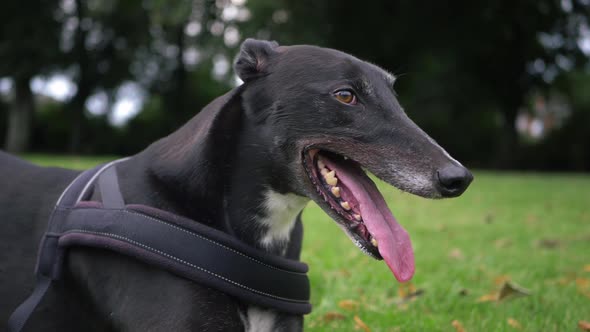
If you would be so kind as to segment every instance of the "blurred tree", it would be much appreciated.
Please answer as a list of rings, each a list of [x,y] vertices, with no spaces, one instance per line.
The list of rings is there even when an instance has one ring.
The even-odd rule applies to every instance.
[[[55,16],[61,27],[59,59],[55,60],[56,67],[74,81],[76,88],[72,98],[62,107],[52,104],[42,108],[42,119],[60,124],[50,130],[41,126],[35,127],[41,137],[35,140],[35,148],[47,151],[59,151],[65,149],[75,153],[103,151],[114,153],[132,153],[176,128],[196,113],[209,101],[226,90],[230,83],[227,75],[214,80],[212,76],[212,58],[228,52],[221,37],[224,31],[220,15],[228,1],[188,0],[173,2],[158,0],[141,1],[137,0],[124,1],[62,0]],[[92,95],[99,93],[107,96],[109,114],[114,111],[114,105],[118,100],[121,86],[130,83],[134,84],[148,93],[145,97],[145,111],[150,122],[132,120],[130,124],[121,128],[114,128],[107,125],[107,119],[111,114],[99,116],[89,114],[86,105]],[[93,136],[119,137],[125,135],[129,144],[112,144],[108,147]],[[69,137],[67,145],[63,144],[64,130]],[[234,47],[240,42],[236,37]],[[135,122],[140,122],[145,125],[137,126]]]
[[[150,56],[146,61],[158,64],[158,75],[147,85],[151,93],[158,96],[159,102],[168,116],[161,118],[160,124],[166,132],[176,129],[199,111],[203,101],[197,98],[202,95],[197,91],[201,89],[208,90],[207,85],[217,85],[212,81],[211,72],[213,65],[210,60],[216,56],[226,54],[227,50],[221,37],[225,27],[221,17],[223,9],[231,2],[227,0],[186,0],[171,2],[164,0],[153,0],[148,2],[148,9],[151,19],[152,40],[153,48]],[[200,81],[196,83],[193,78],[198,76]],[[201,75],[204,70],[207,75]]]
[[[30,139],[32,134],[31,130],[35,111],[35,102],[31,88],[31,80],[34,76],[46,73],[54,67],[59,53],[58,49],[59,23],[54,19],[53,15],[57,7],[57,1],[45,0],[36,0],[26,1],[11,0],[3,2],[0,12],[0,21],[2,25],[0,32],[0,77],[10,77],[13,82],[13,91],[12,104],[9,108],[5,141],[5,150],[12,152],[23,152],[29,147]]]
[[[127,80],[135,78],[129,69],[139,48],[150,44],[149,27],[149,17],[140,0],[129,0],[89,1],[77,0],[62,2],[60,17],[63,26],[61,43],[64,54],[62,62],[65,69],[71,72],[76,86],[76,92],[66,107],[71,128],[69,143],[69,152],[79,152],[87,119],[85,115],[85,103],[92,94],[102,90],[111,91]]]
[[[185,32],[187,26],[191,20],[201,24],[206,23],[206,13],[212,1],[193,1],[185,0],[176,2],[172,4],[168,1],[160,0],[154,0],[149,3],[149,11],[150,15],[155,47],[150,61],[157,61],[160,65],[159,74],[149,86],[151,91],[161,96],[162,102],[161,106],[167,114],[159,124],[165,127],[166,132],[178,126],[180,122],[186,120],[186,114],[190,104],[190,96],[187,87],[188,70],[184,59],[187,49],[188,37]]]
[[[401,77],[395,88],[412,118],[458,158],[476,166],[535,167],[590,169],[590,153],[580,142],[588,138],[582,131],[590,109],[590,101],[583,97],[590,82],[588,58],[590,51],[590,3],[586,0],[524,0],[517,3],[506,0],[483,3],[460,1],[452,3],[372,0],[361,2],[353,0],[182,0],[172,2],[165,0],[33,0],[25,3],[9,0],[0,12],[0,77],[11,77],[13,82],[5,129],[7,149],[21,152],[30,140],[35,101],[39,103],[33,141],[34,149],[47,151],[98,152],[125,154],[133,153],[181,125],[211,100],[237,82],[230,65],[240,41],[247,37],[278,40],[282,44],[315,44],[339,49],[378,64]],[[515,132],[515,117],[524,108],[532,109],[532,99],[535,95],[564,97],[572,115],[562,126],[538,141],[524,140]],[[77,86],[70,99],[62,102],[35,98],[30,87],[31,78],[56,74],[69,76]],[[139,91],[139,114],[124,124],[113,125],[116,106],[128,85]],[[107,114],[90,114],[88,107],[97,95],[101,96]]]

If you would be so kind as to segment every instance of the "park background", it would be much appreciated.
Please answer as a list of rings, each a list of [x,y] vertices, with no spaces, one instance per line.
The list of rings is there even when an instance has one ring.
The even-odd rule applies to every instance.
[[[305,320],[308,330],[358,330],[389,331],[446,330],[497,331],[501,330],[554,331],[582,329],[590,318],[590,177],[584,173],[590,170],[590,0],[455,1],[297,0],[34,0],[26,1],[6,0],[0,8],[0,147],[42,165],[83,168],[120,156],[134,154],[186,122],[214,98],[240,83],[231,68],[241,41],[248,37],[275,40],[284,45],[305,43],[335,48],[382,66],[399,77],[394,88],[408,115],[464,165],[476,170],[476,180],[465,195],[455,200],[433,202],[410,196],[379,183],[394,213],[414,238],[418,272],[411,284],[398,286],[384,266],[363,256],[314,204],[307,209],[304,260],[310,264],[315,312]],[[506,300],[500,293],[506,287],[518,290]]]

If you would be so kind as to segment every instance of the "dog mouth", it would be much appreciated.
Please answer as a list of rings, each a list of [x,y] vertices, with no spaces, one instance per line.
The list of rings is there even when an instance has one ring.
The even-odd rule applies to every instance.
[[[365,253],[375,258],[384,260],[398,281],[403,282],[410,280],[414,273],[415,268],[413,251],[409,235],[397,221],[387,206],[385,200],[373,181],[366,175],[358,162],[336,153],[315,148],[307,148],[303,154],[303,165],[306,172],[319,196],[316,202],[337,221],[354,243]]]

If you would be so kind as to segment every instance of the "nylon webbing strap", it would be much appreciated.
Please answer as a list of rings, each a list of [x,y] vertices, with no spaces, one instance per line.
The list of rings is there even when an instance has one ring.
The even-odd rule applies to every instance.
[[[127,159],[121,159],[83,172],[74,179],[64,191],[57,201],[56,206],[49,219],[48,224],[48,230],[41,241],[35,273],[37,277],[35,287],[32,294],[22,303],[16,308],[9,318],[7,326],[9,332],[17,332],[21,331],[30,316],[43,298],[50,286],[52,281],[58,279],[61,273],[62,253],[58,245],[58,235],[49,233],[54,221],[58,208],[73,207],[92,184],[100,171]]]
[[[100,174],[98,182],[101,195],[101,199],[104,207],[107,208],[124,208],[125,204],[122,195],[120,191],[116,173],[116,167],[109,167]]]
[[[48,277],[42,276],[37,276],[36,284],[32,294],[15,310],[9,319],[8,324],[8,331],[13,332],[17,332],[21,330],[31,314],[40,302],[43,297],[51,284],[52,279]]]
[[[110,164],[87,171],[79,175],[62,194],[50,218],[47,231],[42,241],[36,269],[38,278],[34,293],[14,311],[9,321],[9,332],[19,332],[51,284],[51,280],[59,279],[65,249],[72,246],[83,246],[101,248],[117,252],[234,296],[243,301],[293,314],[307,314],[312,310],[309,301],[309,281],[306,274],[308,268],[305,264],[279,257],[251,248],[230,235],[185,218],[146,206],[136,205],[125,206],[120,190],[114,165],[117,161]],[[80,200],[88,199],[90,185],[98,181],[103,206],[88,204],[76,205]]]

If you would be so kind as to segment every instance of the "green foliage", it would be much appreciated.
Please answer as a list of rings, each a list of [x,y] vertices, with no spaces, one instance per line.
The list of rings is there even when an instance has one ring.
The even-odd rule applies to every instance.
[[[100,156],[71,156],[59,155],[37,154],[25,154],[20,157],[22,157],[29,161],[41,166],[50,167],[60,167],[81,170],[88,169],[102,163],[117,159],[119,157],[106,155]]]
[[[33,147],[36,151],[55,151],[76,150],[80,152],[128,154],[139,150],[183,124],[210,101],[230,88],[233,78],[231,70],[221,77],[212,77],[214,62],[223,59],[230,62],[237,51],[237,44],[226,41],[228,31],[237,33],[240,40],[250,37],[275,39],[281,44],[314,44],[339,49],[375,63],[395,73],[399,78],[395,88],[401,102],[411,117],[456,157],[468,165],[538,169],[590,170],[590,150],[583,148],[587,141],[585,121],[590,110],[588,91],[590,83],[588,56],[580,51],[580,38],[589,22],[590,5],[580,0],[563,1],[543,0],[476,2],[440,2],[327,0],[252,0],[234,7],[234,18],[225,15],[234,2],[227,0],[207,1],[123,0],[37,0],[27,3],[9,0],[0,12],[0,77],[25,78],[58,72],[70,76],[77,85],[76,96],[60,105],[40,100]],[[532,106],[531,97],[536,94],[564,96],[572,115],[561,128],[548,134],[541,140],[519,139],[514,126],[518,109]],[[116,100],[118,88],[127,81],[137,83],[146,95],[140,115],[122,128],[113,128],[106,116],[90,117],[84,105],[90,95],[99,92],[108,94],[111,107]],[[193,60],[185,61],[186,54],[193,54]],[[55,108],[57,112],[45,113],[46,108]],[[189,33],[188,25],[199,28]]]
[[[59,44],[60,26],[54,18],[54,14],[58,6],[58,1],[52,0],[35,0],[27,1],[9,0],[3,1],[0,13],[0,60],[0,77],[8,76],[15,78],[30,78],[36,75],[46,73],[49,69],[56,67],[59,55]]]

